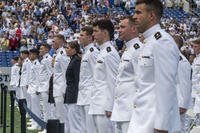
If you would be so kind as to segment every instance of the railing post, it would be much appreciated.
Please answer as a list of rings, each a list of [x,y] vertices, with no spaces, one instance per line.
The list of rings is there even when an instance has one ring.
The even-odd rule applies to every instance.
[[[1,105],[0,109],[1,113],[0,111],[0,126],[3,126],[3,106],[4,100],[3,95],[4,97],[3,93],[4,95],[4,84],[3,83],[0,85],[1,89],[1,103],[0,107]]]
[[[49,119],[47,123],[47,133],[60,133],[60,128],[59,130],[60,126],[60,121],[55,119]]]
[[[19,104],[18,102],[20,111],[21,119],[21,133],[26,133],[26,111],[24,107],[23,106],[24,102],[26,105],[26,99],[19,99]]]
[[[7,91],[8,87],[6,86],[2,87],[5,89],[3,89],[4,93],[4,111],[3,124],[3,133],[6,133],[6,125],[7,127],[6,123],[7,125],[6,121],[7,109]]]
[[[59,133],[64,133],[65,132],[64,127],[65,129],[65,124],[64,123],[60,123],[59,128],[59,130],[60,128]]]
[[[11,126],[10,124],[11,128],[10,129],[10,133],[14,133],[14,108],[15,98],[14,100],[15,91],[11,90],[13,91],[10,91],[11,107],[11,124],[10,122]]]

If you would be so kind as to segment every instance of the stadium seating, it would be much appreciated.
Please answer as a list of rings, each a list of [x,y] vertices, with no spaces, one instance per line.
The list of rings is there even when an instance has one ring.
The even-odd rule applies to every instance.
[[[169,8],[165,8],[167,9],[164,9],[164,17],[169,18],[171,18],[177,20],[179,22],[180,22],[189,17],[190,15],[182,10]]]
[[[20,52],[19,54],[19,51],[0,51],[0,67],[11,67],[11,62],[10,62],[13,57],[19,56]]]
[[[196,8],[197,9],[193,9],[193,13],[199,16],[200,18],[200,9]]]

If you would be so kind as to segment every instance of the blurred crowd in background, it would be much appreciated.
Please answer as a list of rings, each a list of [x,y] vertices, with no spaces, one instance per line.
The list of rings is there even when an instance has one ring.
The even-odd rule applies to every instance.
[[[113,41],[118,51],[122,50],[124,42],[119,39],[117,30],[119,26],[119,21],[122,17],[134,14],[134,4],[135,0],[79,0],[75,1],[69,0],[64,1],[60,0],[36,0],[32,1],[28,0],[8,0],[0,2],[0,51],[13,51],[17,50],[21,51],[33,48],[38,46],[44,43],[52,44],[52,39],[55,34],[59,33],[65,36],[66,41],[77,40],[79,36],[80,29],[84,26],[91,25],[94,20],[102,18],[107,18],[111,19],[115,26],[115,37]],[[162,0],[165,6],[167,11],[164,15],[162,19],[162,27],[166,29],[166,31],[172,34],[178,34],[182,36],[185,40],[185,44],[181,51],[186,51],[186,54],[192,53],[191,47],[189,42],[194,39],[199,37],[200,33],[200,26],[199,15],[192,12],[195,8],[198,14],[199,8],[199,0],[189,0],[190,6],[190,12],[187,13],[183,11],[183,4],[184,4],[182,0]],[[175,16],[179,11],[186,14],[185,18],[181,16]],[[175,14],[166,14],[169,12],[168,10],[176,10]],[[181,18],[179,19],[173,19],[175,18]]]

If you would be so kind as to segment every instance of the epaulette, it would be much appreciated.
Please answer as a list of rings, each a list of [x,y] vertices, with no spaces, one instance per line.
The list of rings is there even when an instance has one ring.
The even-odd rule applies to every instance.
[[[112,48],[108,47],[106,48],[107,52],[110,52],[112,50],[110,49]]]
[[[183,60],[182,56],[180,56],[179,61]]]
[[[136,49],[140,48],[139,44],[137,43],[132,46]]]
[[[28,60],[25,61],[28,62]]]
[[[37,63],[38,62],[33,63],[36,65]]]
[[[90,48],[90,52],[93,52],[95,50],[92,48]]]
[[[45,57],[48,58],[48,56]]]
[[[63,53],[63,51],[60,51],[61,56]]]
[[[157,40],[162,37],[160,32],[157,32],[157,34],[156,32],[154,36],[156,39]]]

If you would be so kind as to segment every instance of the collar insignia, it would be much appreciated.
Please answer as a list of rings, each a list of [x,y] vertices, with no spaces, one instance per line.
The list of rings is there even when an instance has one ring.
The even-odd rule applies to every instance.
[[[137,43],[132,46],[136,49],[140,48],[139,44]]]
[[[107,47],[106,49],[108,53],[109,52],[111,51],[111,47]]]
[[[155,37],[157,41],[160,37],[161,39],[161,34],[162,33],[159,32],[155,33],[154,37]]]
[[[92,48],[90,48],[90,52],[93,52],[95,50]]]

